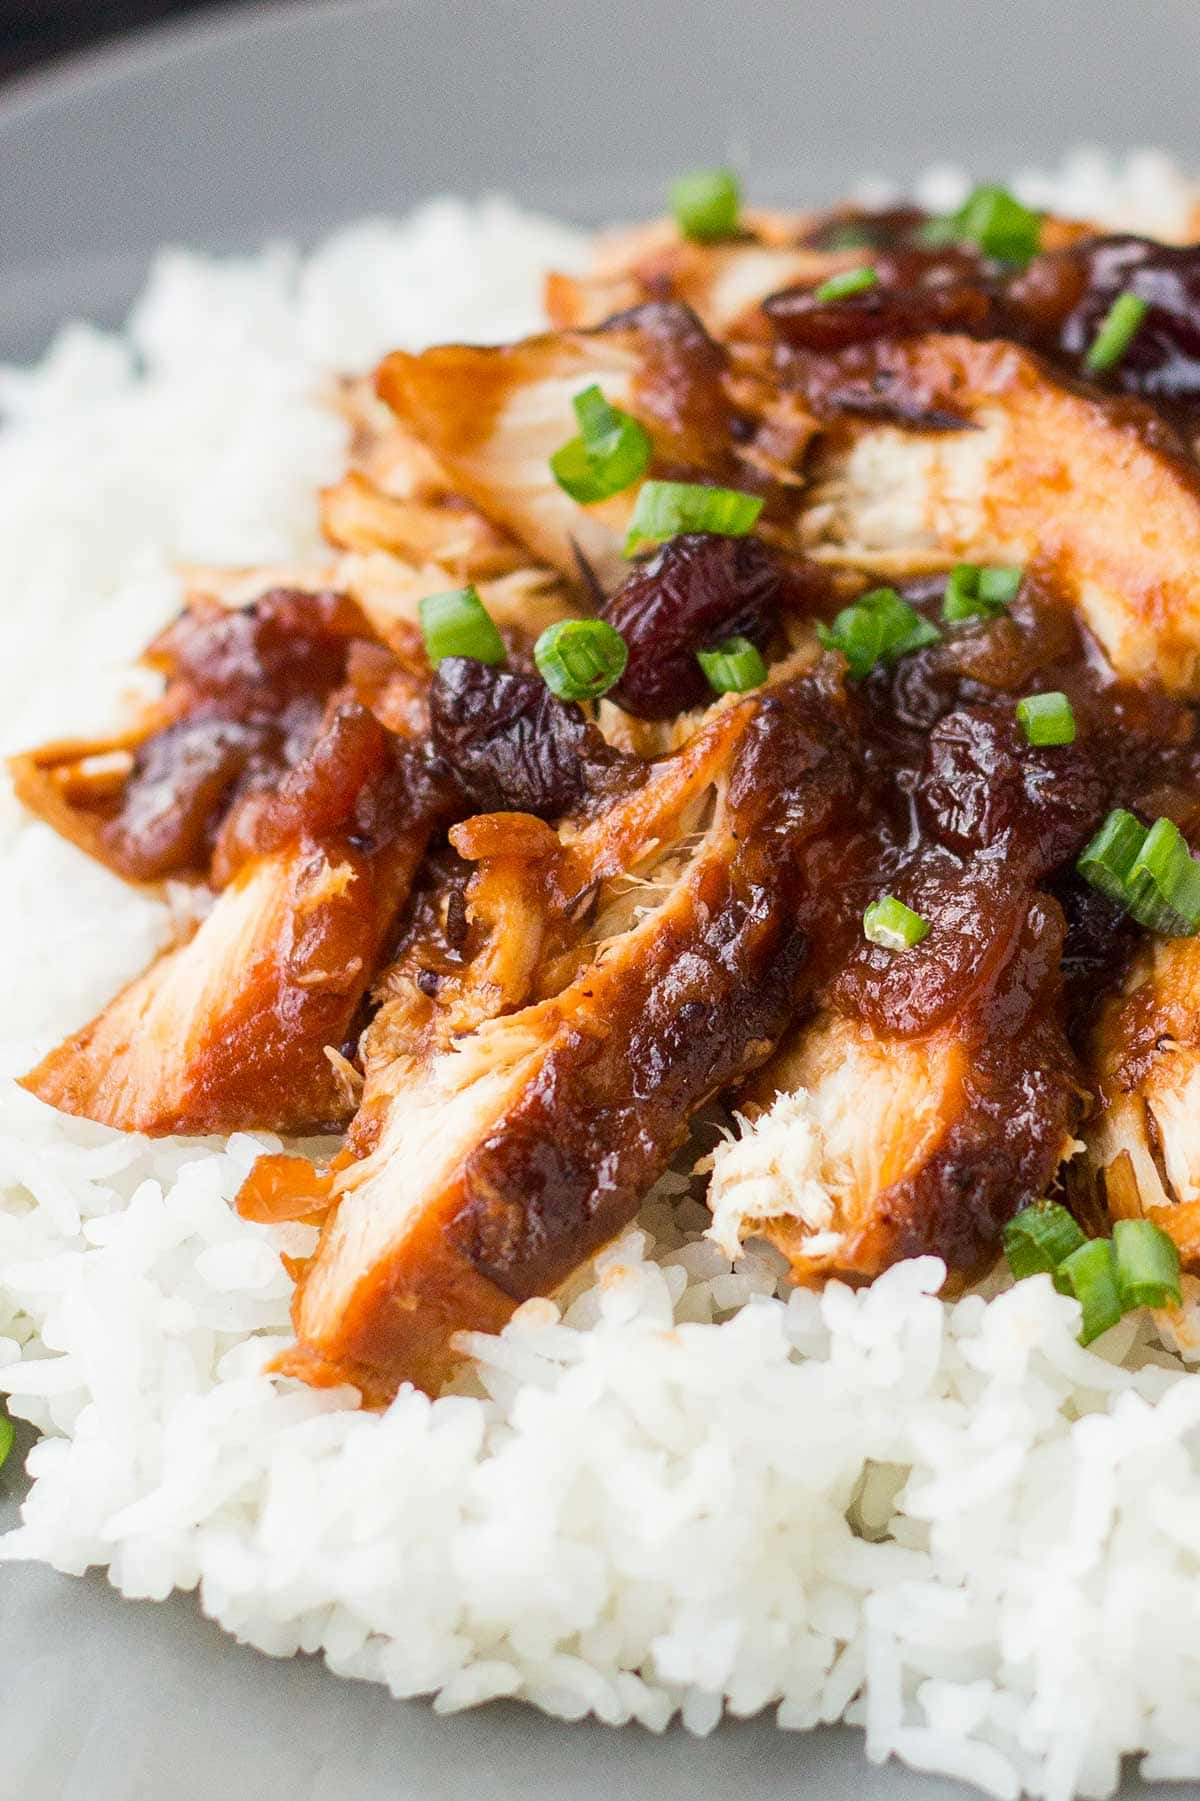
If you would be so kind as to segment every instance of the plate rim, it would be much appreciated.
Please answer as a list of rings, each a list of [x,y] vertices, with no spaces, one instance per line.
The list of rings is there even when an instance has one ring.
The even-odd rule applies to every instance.
[[[130,28],[83,49],[56,53],[42,63],[12,75],[0,87],[0,131],[33,122],[64,104],[98,95],[130,78],[140,81],[197,53],[217,52],[238,41],[316,28],[339,14],[368,16],[403,11],[409,0],[248,0],[218,0],[192,15],[155,21]]]

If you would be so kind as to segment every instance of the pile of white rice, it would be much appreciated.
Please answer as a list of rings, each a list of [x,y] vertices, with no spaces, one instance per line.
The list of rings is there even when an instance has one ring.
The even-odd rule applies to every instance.
[[[564,1306],[530,1302],[500,1338],[475,1339],[476,1373],[435,1403],[406,1391],[384,1416],[261,1373],[287,1333],[289,1285],[276,1253],[308,1246],[309,1231],[242,1223],[228,1204],[263,1139],[148,1142],[59,1118],[5,1081],[0,1096],[0,1387],[45,1434],[28,1460],[34,1486],[0,1559],[40,1558],[69,1573],[100,1565],[125,1595],[158,1598],[188,1588],[228,1631],[274,1655],[320,1650],[332,1670],[453,1708],[518,1695],[555,1714],[708,1732],[722,1716],[773,1708],[785,1728],[845,1719],[865,1726],[867,1755],[957,1775],[998,1797],[1111,1794],[1123,1754],[1142,1751],[1145,1776],[1200,1779],[1200,1379],[1156,1347],[1148,1323],[1127,1320],[1090,1352],[1077,1346],[1078,1309],[1042,1279],[943,1305],[936,1260],[901,1265],[867,1292],[777,1295],[777,1265],[762,1253],[731,1264],[708,1242],[695,1200],[658,1198]],[[323,369],[363,367],[391,344],[515,333],[537,324],[538,271],[579,257],[575,235],[502,206],[435,203],[405,222],[355,225],[304,262],[283,248],[241,263],[166,254],[123,338],[72,327],[34,372],[0,371],[0,561],[6,592],[4,748],[99,720],[126,677],[123,664],[178,604],[174,559],[253,562],[315,549],[314,488],[338,474],[344,428],[314,397]],[[0,1067],[14,1073],[100,1005],[164,940],[166,910],[133,894],[5,801]],[[1058,181],[1066,206],[1170,230],[1191,194],[1162,159],[1143,157],[1118,170],[1083,156]],[[1029,177],[1027,193],[1050,200],[1047,178]]]

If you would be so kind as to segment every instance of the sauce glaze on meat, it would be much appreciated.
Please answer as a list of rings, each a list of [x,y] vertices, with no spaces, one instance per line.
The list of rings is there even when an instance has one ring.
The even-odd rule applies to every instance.
[[[454,510],[476,508],[625,636],[629,665],[601,712],[552,696],[516,632],[504,669],[454,656],[432,670],[411,620],[383,639],[350,592],[271,589],[239,612],[196,603],[149,650],[166,692],[115,770],[51,746],[28,779],[48,818],[130,880],[205,879],[221,901],[301,862],[320,879],[272,888],[290,947],[245,1035],[282,1045],[307,993],[337,983],[315,1041],[287,1055],[324,1055],[361,1105],[340,1158],[320,1177],[294,1157],[263,1166],[245,1197],[248,1212],[330,1218],[298,1297],[295,1371],[314,1381],[356,1380],[377,1400],[407,1373],[434,1382],[456,1326],[497,1323],[625,1223],[704,1103],[722,1094],[735,1103],[823,1035],[944,1069],[954,1112],[930,1152],[878,1193],[843,1273],[867,1277],[896,1256],[934,1250],[962,1277],[987,1265],[1010,1213],[1045,1193],[1114,1068],[1143,1080],[1160,1048],[1152,991],[1138,1004],[1135,1053],[1099,1057],[1094,1036],[1120,983],[1145,966],[1145,936],[1075,873],[1078,852],[1115,805],[1200,837],[1200,638],[1182,594],[1177,531],[1143,537],[1146,567],[1117,566],[1109,591],[1095,576],[1110,546],[1100,535],[1070,561],[1079,512],[1104,508],[1116,456],[1074,462],[1043,441],[1032,511],[978,509],[979,561],[1018,534],[1025,579],[998,616],[945,625],[941,612],[951,551],[932,509],[856,546],[837,526],[865,466],[883,515],[901,450],[900,500],[929,467],[929,440],[983,443],[1011,390],[1052,436],[1063,419],[1151,462],[1148,486],[1200,530],[1200,488],[1189,438],[1200,393],[1200,249],[1094,234],[1060,220],[1024,268],[931,238],[918,208],[831,213],[778,250],[792,284],[705,312],[705,251],[661,263],[651,282],[615,283],[634,302],[600,324],[494,350],[455,345],[386,359],[377,390],[431,460]],[[756,536],[688,533],[624,561],[623,498],[581,510],[550,479],[564,392],[606,380],[654,438],[654,477],[745,487],[764,502]],[[938,641],[853,679],[836,653],[816,651],[811,628],[884,578],[937,629]],[[92,1043],[123,1053],[122,1017],[109,1011],[28,1079],[59,1106],[96,1107]],[[774,668],[762,693],[714,702],[695,654],[733,635],[749,639]],[[1145,320],[1115,368],[1094,378],[1087,353],[1117,294],[1144,299]],[[1063,691],[1078,725],[1072,744],[1034,747],[1016,721],[1019,698]],[[865,939],[863,908],[893,894],[928,922],[925,940],[898,952]],[[249,1054],[239,1125],[299,1123],[279,1102],[279,1061],[263,1075]],[[818,296],[813,258],[869,260],[876,283],[839,301]],[[188,1129],[186,1064],[169,1109],[138,1112],[139,1129]],[[738,239],[710,250],[713,283],[735,276],[739,246],[763,264],[763,245]],[[370,932],[350,931],[349,891],[374,896]],[[207,1094],[229,1095],[238,1073],[228,1053]],[[324,1069],[307,1117],[334,1118]],[[370,1267],[354,1267],[354,1246],[379,1235]],[[334,972],[302,947],[334,944]],[[438,1102],[454,1129],[427,1131]]]

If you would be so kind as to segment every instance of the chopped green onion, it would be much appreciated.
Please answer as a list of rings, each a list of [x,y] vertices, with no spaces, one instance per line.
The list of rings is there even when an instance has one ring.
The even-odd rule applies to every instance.
[[[625,544],[626,555],[630,555],[643,542],[667,539],[683,533],[704,532],[733,537],[743,536],[751,531],[762,509],[763,499],[741,491],[696,484],[665,481],[646,481],[640,490]]]
[[[1027,263],[1038,250],[1041,231],[1041,214],[1027,208],[1004,188],[993,185],[975,187],[961,208],[949,215],[929,221],[918,234],[927,245],[968,241],[977,244],[985,255],[1007,262]]]
[[[590,448],[608,437],[616,427],[621,416],[606,398],[598,384],[592,384],[573,397],[572,404],[584,441]]]
[[[0,1469],[3,1467],[12,1450],[15,1436],[15,1431],[12,1423],[5,1413],[0,1413]]]
[[[942,617],[948,623],[960,623],[968,619],[992,617],[1003,611],[1018,595],[1023,575],[1022,569],[1015,566],[984,566],[961,562],[953,568],[948,579],[943,602]]]
[[[637,420],[609,403],[598,386],[593,385],[574,397],[573,404],[581,431],[550,457],[550,466],[557,482],[572,498],[584,505],[605,499],[631,486],[648,469],[653,453],[652,441]]]
[[[863,917],[863,935],[872,943],[891,950],[900,950],[914,947],[928,935],[931,928],[928,921],[893,896],[887,895],[866,907]]]
[[[1142,324],[1148,309],[1148,301],[1132,292],[1127,291],[1116,297],[1103,320],[1085,358],[1085,366],[1089,372],[1096,374],[1109,371],[1121,361]]]
[[[1065,694],[1055,691],[1032,695],[1021,700],[1016,707],[1017,720],[1023,729],[1028,743],[1033,746],[1058,746],[1073,743],[1076,736],[1076,723],[1071,703]]]
[[[817,625],[818,638],[826,648],[838,650],[845,656],[852,676],[861,679],[880,661],[892,662],[901,656],[940,640],[939,630],[902,599],[895,589],[884,587],[867,593],[837,615],[831,627]]]
[[[978,597],[986,606],[998,609],[1007,607],[1017,598],[1023,578],[1023,569],[1018,566],[995,565],[980,567],[977,588]]]
[[[505,661],[505,648],[497,628],[485,608],[475,588],[468,587],[427,596],[419,601],[419,619],[429,660],[435,668],[447,657],[466,657],[494,666]]]
[[[1080,1344],[1087,1345],[1115,1325],[1123,1315],[1112,1242],[1106,1238],[1087,1240],[1058,1264],[1056,1273],[1064,1285],[1064,1291],[1073,1294],[1080,1302],[1083,1315]]]
[[[1076,866],[1078,873],[1091,885],[1117,904],[1126,905],[1128,897],[1128,880],[1148,831],[1136,817],[1125,809],[1118,808],[1111,811],[1093,838],[1079,855]]]
[[[547,686],[560,699],[574,701],[597,698],[612,687],[624,672],[628,659],[627,645],[621,634],[609,623],[596,619],[573,619],[554,623],[541,633],[534,646],[534,661]]]
[[[729,168],[694,171],[679,178],[670,188],[669,201],[672,214],[682,234],[690,239],[705,242],[730,236],[737,231],[741,199],[738,178]]]
[[[1027,1208],[1015,1216],[1004,1229],[1003,1240],[1005,1256],[1014,1277],[1019,1280],[1038,1273],[1053,1273],[1064,1260],[1086,1242],[1084,1233],[1068,1210],[1057,1203],[1041,1203]]]
[[[1169,1235],[1150,1220],[1138,1218],[1117,1221],[1112,1228],[1117,1280],[1123,1310],[1127,1312],[1143,1305],[1158,1308],[1170,1305],[1179,1306],[1182,1300],[1180,1255],[1177,1245]]]
[[[1200,867],[1179,830],[1169,819],[1161,818],[1149,829],[1124,809],[1114,809],[1081,854],[1075,867],[1085,880],[1123,908],[1144,928],[1168,936],[1192,936],[1200,932]]]
[[[1129,911],[1138,922],[1149,929],[1171,936],[1190,936],[1200,930],[1200,864],[1192,856],[1186,841],[1175,824],[1161,816],[1149,830],[1134,862],[1129,879],[1130,892]]]
[[[736,636],[717,644],[712,649],[697,651],[697,659],[711,687],[718,693],[743,693],[761,686],[767,680],[767,668],[759,651],[746,637]]]
[[[814,290],[812,298],[821,304],[841,301],[870,290],[879,284],[879,278],[875,269],[867,265],[832,276]]]

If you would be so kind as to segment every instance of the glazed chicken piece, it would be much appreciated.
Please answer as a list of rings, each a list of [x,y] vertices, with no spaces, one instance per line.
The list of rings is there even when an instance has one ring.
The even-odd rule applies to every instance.
[[[1086,1167],[1110,1218],[1148,1216],[1175,1238],[1187,1267],[1200,1270],[1200,939],[1158,939],[1146,945],[1137,957],[1121,990],[1103,1003],[1091,1034],[1089,1064],[1096,1089],[1096,1105],[1083,1131]]]
[[[973,272],[980,285],[990,279],[974,249],[957,243],[927,247],[922,234],[929,217],[919,208],[900,206],[879,210],[851,206],[824,213],[789,213],[744,209],[734,237],[705,242],[685,238],[674,221],[664,220],[599,234],[590,271],[581,276],[552,273],[545,283],[545,304],[550,321],[561,329],[583,329],[648,301],[675,300],[690,307],[714,336],[723,339],[760,339],[769,334],[762,303],[781,292],[812,291],[835,275],[867,266],[882,272],[882,281],[913,290],[929,272],[940,283],[956,266]],[[1044,251],[1067,246],[1088,235],[1092,228],[1074,221],[1045,215],[1040,240]]]
[[[337,707],[308,757],[294,767],[271,798],[253,794],[227,818],[224,829],[229,878],[190,941],[163,955],[95,1020],[48,1055],[22,1084],[50,1105],[122,1129],[157,1135],[263,1128],[292,1131],[338,1125],[351,1109],[345,1054],[356,1016],[425,847],[437,799],[423,789],[418,753],[402,745],[364,708],[352,700]]]
[[[234,611],[206,597],[196,599],[150,646],[142,661],[167,679],[163,694],[124,735],[93,744],[62,743],[16,757],[10,764],[18,798],[68,839],[130,881],[153,883],[168,877],[201,878],[209,875],[218,825],[240,792],[268,787],[313,746],[329,697],[349,683],[351,666],[379,652],[391,669],[396,660],[380,642],[361,609],[343,592],[260,588],[251,603]]]
[[[474,508],[392,496],[359,471],[349,470],[339,483],[321,491],[321,528],[331,544],[340,549],[365,554],[381,551],[419,568],[433,561],[462,585],[514,573],[528,563],[525,551]]]
[[[534,554],[572,580],[579,580],[581,559],[602,587],[611,587],[623,567],[623,543],[637,489],[582,508],[554,481],[549,458],[578,432],[571,399],[590,385],[598,383],[611,403],[630,412],[646,427],[655,445],[655,473],[745,484],[753,468],[735,434],[735,407],[726,386],[727,358],[686,307],[674,304],[644,306],[589,332],[561,332],[502,347],[441,346],[416,355],[398,352],[385,359],[377,375],[379,392],[404,425],[431,449],[457,489]]]
[[[980,1273],[995,1255],[1002,1226],[1016,1210],[1047,1193],[1063,1160],[1073,1154],[1081,1102],[1077,1070],[1062,1028],[1057,960],[1063,928],[1053,904],[1035,896],[1010,954],[968,1004],[927,1033],[908,1039],[873,1022],[827,1010],[797,1029],[742,1093],[737,1104],[745,1122],[741,1134],[715,1151],[709,1203],[715,1217],[711,1235],[732,1257],[747,1237],[766,1239],[787,1256],[795,1279],[871,1278],[902,1257],[934,1253],[959,1277]]]
[[[163,955],[95,1020],[49,1055],[24,1081],[34,1094],[65,1111],[144,1133],[228,1131],[255,1126],[291,1131],[345,1120],[349,1107],[342,1052],[445,797],[419,745],[396,736],[377,714],[403,729],[418,678],[376,639],[358,608],[344,595],[277,591],[237,614],[204,605],[185,614],[153,646],[149,658],[170,677],[164,697],[115,758],[94,754],[109,747],[66,747],[16,761],[17,792],[59,830],[128,878],[151,884],[169,876],[208,877],[218,893],[191,940]]]
[[[873,346],[793,372],[829,425],[812,464],[813,486],[806,495],[799,529],[812,555],[892,574],[939,559],[1022,564],[1041,572],[1076,605],[1119,676],[1135,681],[1157,681],[1172,694],[1200,695],[1200,607],[1196,603],[1194,573],[1200,554],[1200,475],[1171,433],[1137,404],[1070,387],[1034,355],[1011,344],[944,335]],[[929,415],[941,416],[942,430],[918,429]],[[885,417],[909,415],[917,428]]]
[[[817,285],[836,273],[861,265],[862,251],[823,251],[797,242],[773,241],[764,234],[732,242],[702,244],[682,239],[674,226],[663,224],[633,231],[604,243],[592,274],[580,277],[556,273],[547,278],[545,296],[547,315],[559,329],[593,328],[615,315],[656,300],[670,299],[688,305],[714,337],[761,336],[765,328],[759,311],[763,299],[795,284]]]
[[[343,1046],[425,842],[417,837],[385,859],[369,861],[338,845],[299,844],[246,866],[219,898],[190,941],[166,954],[115,999],[95,1021],[53,1051],[22,1082],[27,1089],[59,1110],[146,1135],[221,1133],[265,1128],[285,1132],[335,1128],[346,1120],[353,1103]]]
[[[383,1402],[407,1379],[434,1390],[449,1368],[457,1329],[499,1327],[519,1301],[552,1288],[633,1216],[642,1194],[684,1139],[691,1116],[704,1102],[764,1059],[787,1023],[804,960],[805,935],[799,923],[800,850],[852,804],[848,765],[833,749],[840,703],[825,681],[814,678],[722,709],[681,751],[653,766],[641,784],[582,823],[560,829],[477,818],[452,834],[460,854],[480,861],[467,899],[477,944],[471,972],[422,1016],[409,993],[383,1009],[367,1041],[364,1103],[332,1182],[333,1210],[295,1298],[296,1347],[280,1367],[318,1384],[352,1381],[370,1402]]]
[[[383,551],[410,565],[438,564],[462,582],[497,577],[521,568],[526,561],[516,543],[454,491],[452,482],[429,448],[418,440],[379,399],[368,380],[344,380],[335,390],[334,403],[345,416],[352,431],[349,466],[341,480],[320,492],[322,530],[330,543],[342,550],[366,553]]]

